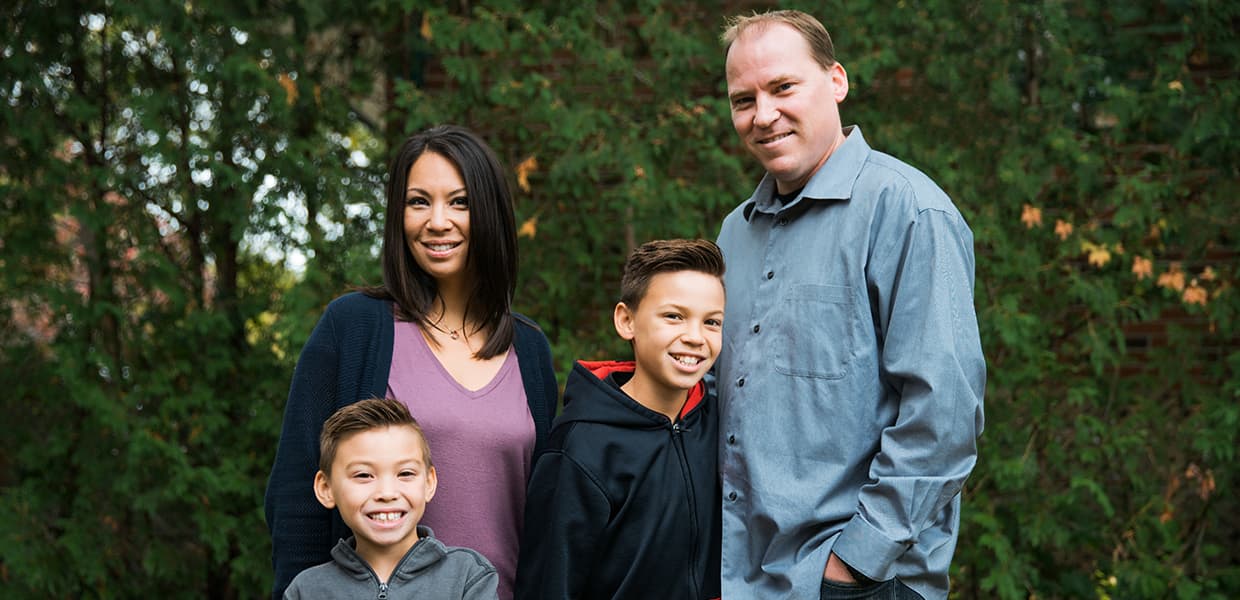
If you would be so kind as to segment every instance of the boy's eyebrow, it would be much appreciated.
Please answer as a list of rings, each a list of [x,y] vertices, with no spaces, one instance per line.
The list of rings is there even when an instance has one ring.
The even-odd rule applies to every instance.
[[[374,467],[380,462],[384,464],[405,465],[409,463],[415,463],[421,465],[425,465],[425,459],[412,456],[406,457],[399,457],[389,461],[386,460],[376,461],[369,459],[358,459],[347,462],[344,466],[348,468],[359,466]]]
[[[668,303],[664,303],[655,306],[655,310],[667,310],[672,309],[684,312],[690,312],[691,310],[689,307],[675,303],[669,302]],[[724,313],[724,309],[710,310],[707,314]]]

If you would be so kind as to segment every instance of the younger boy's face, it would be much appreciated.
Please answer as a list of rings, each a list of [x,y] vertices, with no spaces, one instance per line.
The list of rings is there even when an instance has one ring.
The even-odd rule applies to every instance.
[[[326,508],[337,508],[345,523],[355,535],[359,555],[373,565],[376,557],[387,555],[403,556],[418,540],[416,527],[436,489],[437,479],[434,469],[426,467],[421,437],[412,427],[395,426],[358,432],[340,441],[332,465],[330,477],[320,470],[315,479],[315,495]]]
[[[657,274],[651,280],[646,293],[634,310],[622,303],[616,307],[615,324],[620,337],[632,341],[637,367],[635,378],[644,377],[647,384],[669,395],[686,391],[696,385],[711,367],[720,350],[725,303],[724,289],[719,277],[696,271],[676,271]]]

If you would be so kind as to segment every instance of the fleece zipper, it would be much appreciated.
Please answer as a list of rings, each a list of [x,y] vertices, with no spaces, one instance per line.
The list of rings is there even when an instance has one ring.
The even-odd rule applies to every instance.
[[[693,598],[701,598],[701,590],[696,571],[699,530],[698,523],[699,519],[696,502],[696,492],[689,463],[684,445],[683,433],[688,428],[682,428],[680,422],[672,423],[671,432],[673,445],[677,452],[687,492],[689,513],[690,517],[689,521],[690,556],[688,574],[690,587],[693,591]]]

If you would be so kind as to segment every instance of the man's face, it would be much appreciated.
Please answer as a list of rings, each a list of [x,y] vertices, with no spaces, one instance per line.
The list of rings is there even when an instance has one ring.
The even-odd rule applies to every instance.
[[[778,192],[785,193],[801,188],[844,140],[838,107],[848,93],[847,74],[838,62],[826,70],[814,60],[808,43],[796,29],[781,23],[772,23],[747,30],[730,46],[726,60],[726,75],[733,125],[743,143],[777,182]]]

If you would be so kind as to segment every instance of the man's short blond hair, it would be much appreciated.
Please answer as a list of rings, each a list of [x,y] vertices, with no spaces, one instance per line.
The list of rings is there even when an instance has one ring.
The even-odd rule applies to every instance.
[[[719,35],[724,47],[725,56],[733,43],[746,31],[750,29],[759,30],[774,24],[785,24],[797,30],[809,45],[813,57],[817,63],[825,69],[829,69],[836,64],[833,42],[825,27],[813,16],[797,10],[779,10],[747,15],[739,15],[731,17],[726,20],[724,31]]]

